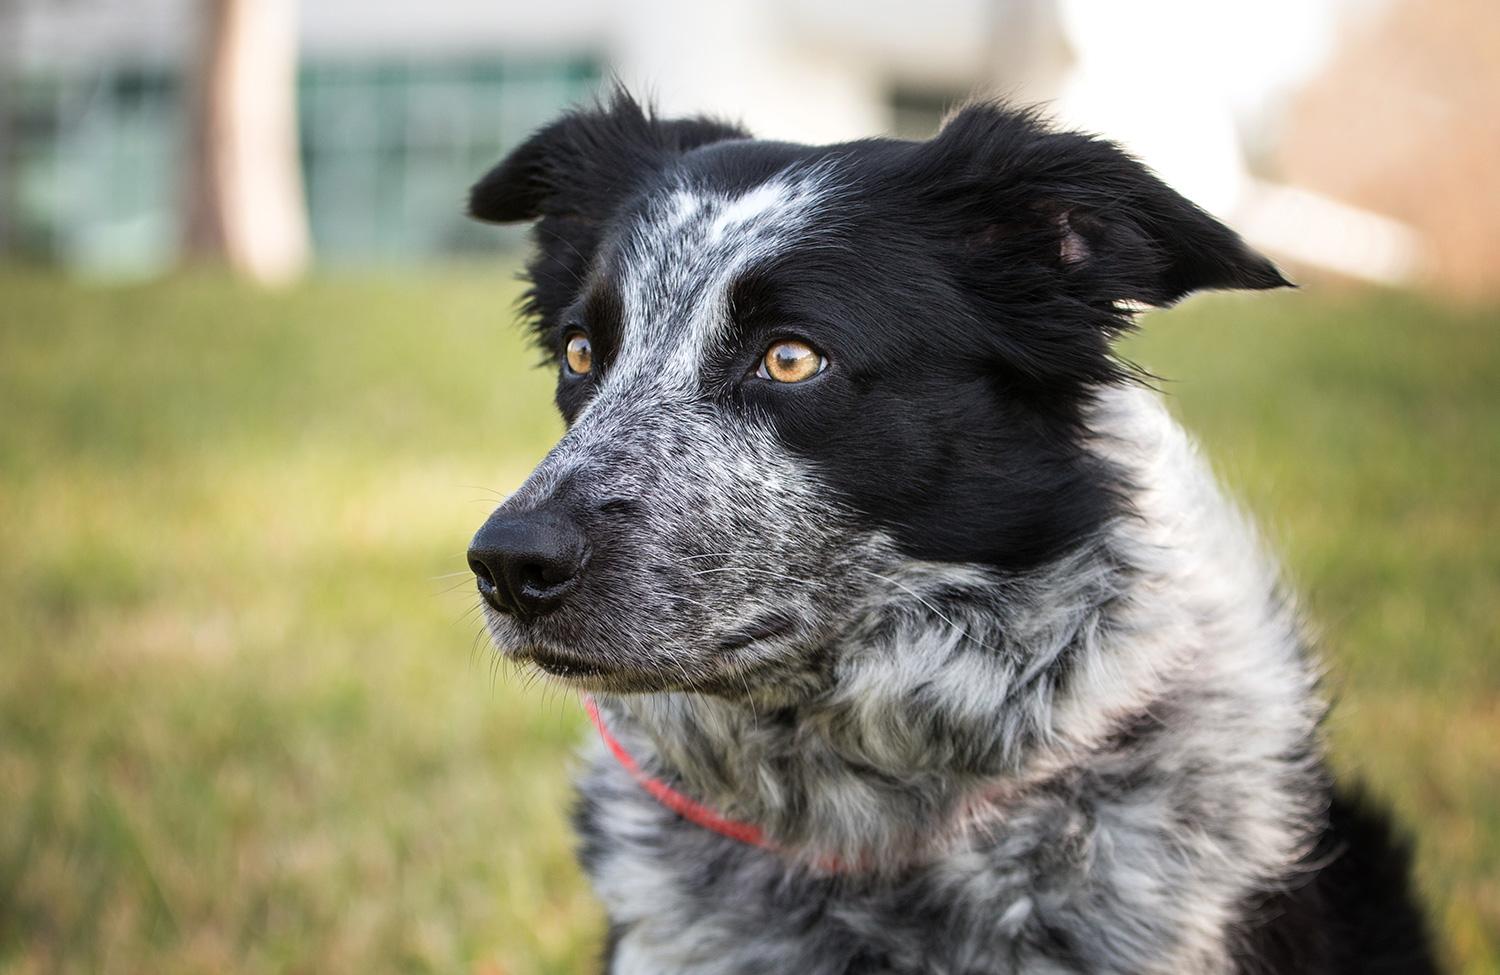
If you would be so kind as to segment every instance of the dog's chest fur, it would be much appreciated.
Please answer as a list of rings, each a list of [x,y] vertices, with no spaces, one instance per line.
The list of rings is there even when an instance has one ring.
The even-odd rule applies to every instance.
[[[1246,903],[1280,882],[1305,851],[1324,787],[1313,744],[1320,706],[1292,616],[1249,529],[1220,495],[1186,437],[1147,392],[1122,389],[1104,394],[1094,416],[1095,448],[1137,485],[1130,517],[1113,526],[1101,545],[1019,582],[939,565],[891,579],[933,612],[884,619],[877,604],[836,655],[838,676],[809,703],[765,711],[697,695],[639,695],[604,700],[607,719],[638,761],[724,813],[759,823],[787,852],[749,847],[682,820],[656,802],[601,748],[584,776],[579,820],[586,868],[610,913],[614,972],[1210,972],[1230,970]],[[835,872],[815,865],[829,855],[850,866]]]

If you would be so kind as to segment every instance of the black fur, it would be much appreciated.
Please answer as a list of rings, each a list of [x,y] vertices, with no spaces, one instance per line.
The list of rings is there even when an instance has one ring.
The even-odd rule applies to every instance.
[[[1247,904],[1240,975],[1276,975],[1287,972],[1304,972],[1313,975],[1432,975],[1438,971],[1425,917],[1412,894],[1410,879],[1410,851],[1407,843],[1398,836],[1386,812],[1361,793],[1335,788],[1332,792],[1326,826],[1284,890]]]

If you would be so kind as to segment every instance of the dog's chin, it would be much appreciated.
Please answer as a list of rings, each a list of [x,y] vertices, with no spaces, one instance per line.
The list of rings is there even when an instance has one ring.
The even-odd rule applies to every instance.
[[[691,690],[680,673],[667,673],[605,662],[573,650],[560,650],[548,647],[532,646],[506,654],[511,658],[534,668],[554,681],[578,691],[600,693],[646,693]]]

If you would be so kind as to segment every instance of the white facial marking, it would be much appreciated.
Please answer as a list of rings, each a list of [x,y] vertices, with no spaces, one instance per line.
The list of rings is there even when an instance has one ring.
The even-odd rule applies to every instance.
[[[701,210],[703,202],[699,196],[684,190],[680,190],[672,195],[668,220],[670,226],[681,227],[689,221]]]
[[[716,242],[722,240],[725,234],[736,228],[782,208],[787,200],[789,188],[784,183],[772,182],[760,186],[730,200],[718,209],[708,228],[709,241]]]
[[[781,176],[734,197],[683,187],[653,204],[621,248],[624,325],[622,344],[607,385],[651,386],[684,394],[695,388],[705,355],[728,327],[728,287],[747,267],[776,253],[794,240],[804,238],[823,193],[817,172],[796,177]]]

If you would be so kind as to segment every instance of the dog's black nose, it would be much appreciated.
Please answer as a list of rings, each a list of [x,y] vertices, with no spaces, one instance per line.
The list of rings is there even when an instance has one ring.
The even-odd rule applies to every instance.
[[[560,513],[546,509],[521,513],[496,511],[473,537],[468,553],[469,566],[477,577],[479,592],[496,610],[523,617],[539,616],[554,610],[575,586],[587,556],[586,539],[575,524]]]

